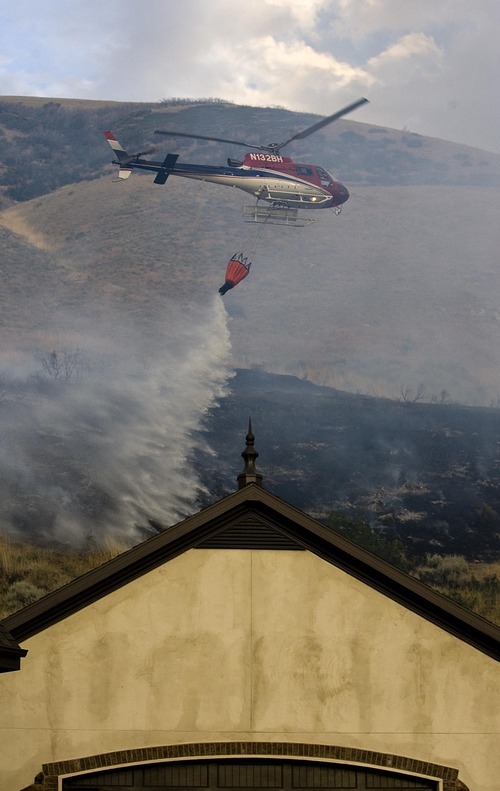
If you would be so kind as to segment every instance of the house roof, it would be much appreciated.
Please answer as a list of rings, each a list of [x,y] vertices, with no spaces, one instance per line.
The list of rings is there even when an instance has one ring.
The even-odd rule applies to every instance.
[[[7,672],[21,669],[20,668],[20,659],[26,655],[28,652],[20,647],[12,636],[0,622],[0,672]]]
[[[15,640],[22,641],[188,550],[195,548],[255,548],[308,550],[496,660],[500,660],[500,628],[452,601],[294,507],[264,489],[259,480],[246,483],[233,493],[64,586],[2,621]]]

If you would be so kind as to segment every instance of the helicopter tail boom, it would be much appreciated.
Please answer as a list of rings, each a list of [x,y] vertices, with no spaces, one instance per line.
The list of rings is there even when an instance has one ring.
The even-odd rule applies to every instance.
[[[135,154],[131,154],[126,151],[111,131],[105,131],[104,134],[116,157],[114,164],[119,164],[119,179],[126,179],[130,176],[133,169],[137,169],[155,172],[156,176],[154,180],[154,184],[165,184],[169,175],[174,171],[174,167],[178,158],[178,154],[168,154],[162,162],[152,162],[141,158],[145,152]]]

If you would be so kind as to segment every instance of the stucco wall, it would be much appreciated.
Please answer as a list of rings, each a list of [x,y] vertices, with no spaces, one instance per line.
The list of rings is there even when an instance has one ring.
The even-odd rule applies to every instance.
[[[474,791],[497,791],[500,768],[500,664],[306,551],[191,550],[23,643],[29,652],[19,673],[0,676],[0,791],[17,791],[30,783],[43,764],[106,752],[182,742],[254,740],[322,743],[399,754],[460,769],[460,779]]]

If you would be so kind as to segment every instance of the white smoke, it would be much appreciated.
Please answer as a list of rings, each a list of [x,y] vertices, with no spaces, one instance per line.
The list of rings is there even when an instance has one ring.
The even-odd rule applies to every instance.
[[[111,365],[96,370],[82,381],[68,383],[38,382],[36,394],[26,397],[22,408],[12,409],[3,405],[3,440],[0,452],[0,525],[4,531],[38,540],[55,540],[76,545],[91,534],[97,541],[110,534],[132,543],[143,535],[140,529],[154,522],[166,526],[196,510],[196,499],[202,488],[193,468],[192,459],[196,453],[210,453],[202,439],[205,416],[223,395],[230,376],[230,345],[226,311],[219,296],[198,313],[197,322],[190,319],[180,323],[175,337],[161,337],[145,351],[124,354]]]

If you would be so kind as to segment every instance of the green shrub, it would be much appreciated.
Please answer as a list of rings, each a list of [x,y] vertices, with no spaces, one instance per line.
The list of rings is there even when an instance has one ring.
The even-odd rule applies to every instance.
[[[15,612],[31,604],[39,599],[47,593],[47,590],[39,587],[27,580],[18,580],[9,587],[4,599],[4,609],[6,613],[10,613]]]

